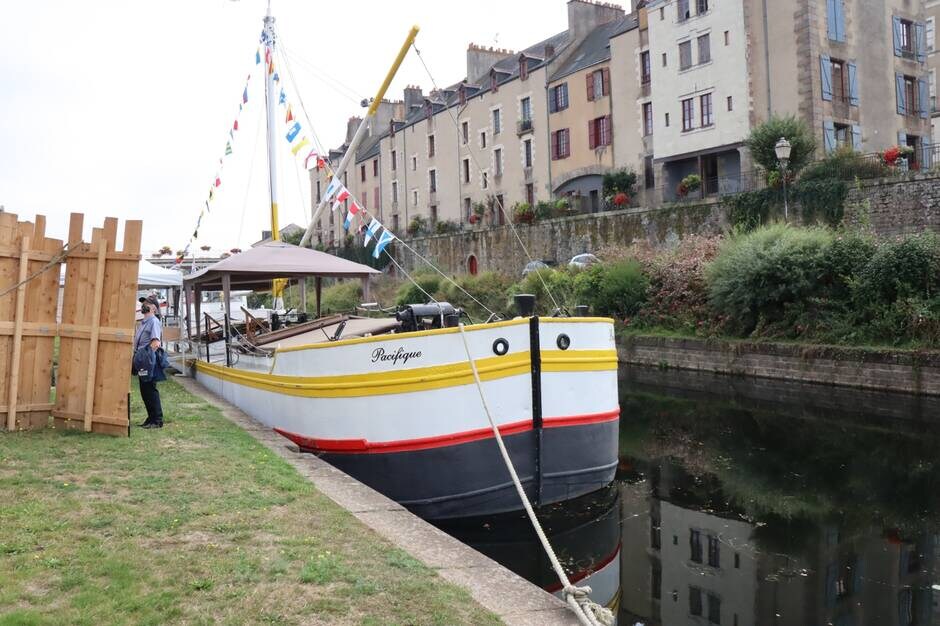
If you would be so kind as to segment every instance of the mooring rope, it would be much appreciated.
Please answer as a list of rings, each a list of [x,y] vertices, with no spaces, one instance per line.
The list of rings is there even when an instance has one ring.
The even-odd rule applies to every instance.
[[[507,451],[498,428],[492,416],[482,387],[482,383],[465,334],[464,324],[460,322],[459,327],[466,353],[482,403],[483,408],[489,422],[504,462],[527,514],[556,574],[563,585],[563,592],[565,600],[580,622],[586,626],[611,626],[614,621],[613,613],[605,607],[599,605],[590,599],[591,588],[586,586],[579,587],[572,584],[563,569],[535,514]]]

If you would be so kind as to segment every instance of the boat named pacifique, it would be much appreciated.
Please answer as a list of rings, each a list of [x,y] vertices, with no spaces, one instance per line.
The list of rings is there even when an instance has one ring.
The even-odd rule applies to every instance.
[[[483,393],[526,492],[535,505],[564,501],[599,489],[612,482],[618,459],[619,410],[613,320],[602,318],[534,315],[534,297],[517,296],[518,317],[458,327],[462,311],[442,301],[404,306],[391,319],[335,315],[252,336],[250,319],[247,338],[235,339],[229,308],[231,289],[277,290],[284,282],[316,280],[319,316],[319,287],[323,278],[361,279],[365,288],[376,269],[307,248],[274,241],[237,254],[185,278],[186,298],[195,307],[188,326],[193,347],[203,336],[200,306],[203,291],[222,291],[225,308],[223,350],[210,348],[210,330],[190,359],[199,382],[290,440],[426,518],[438,519],[485,515],[522,509],[522,504],[497,447],[468,358],[468,352],[478,368]],[[267,81],[272,234],[278,234],[271,112],[277,74],[269,70]],[[374,111],[372,107],[332,177],[338,182]],[[274,58],[274,21],[269,11],[262,40],[266,59]],[[414,29],[374,102],[381,102],[387,85],[416,34]],[[385,245],[392,239],[370,230],[379,251],[391,255]],[[304,243],[328,198],[324,198],[314,215]]]

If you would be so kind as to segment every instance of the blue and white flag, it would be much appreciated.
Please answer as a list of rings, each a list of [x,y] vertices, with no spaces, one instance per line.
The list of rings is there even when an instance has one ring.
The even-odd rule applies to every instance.
[[[396,237],[388,230],[384,230],[380,235],[377,240],[376,246],[372,256],[376,259],[378,259],[381,253]]]
[[[292,126],[289,127],[286,137],[289,142],[293,142],[296,137],[300,133],[301,129],[299,122],[295,122]]]
[[[325,196],[324,196],[327,201],[331,199],[333,195],[337,193],[342,186],[343,186],[338,176],[334,176],[330,181],[325,191]]]
[[[363,246],[367,246],[369,242],[376,234],[381,227],[381,223],[375,218],[372,218],[369,224],[366,228],[364,238]]]
[[[284,104],[286,101],[286,97],[285,93],[282,88],[280,91],[279,100],[279,104]]]

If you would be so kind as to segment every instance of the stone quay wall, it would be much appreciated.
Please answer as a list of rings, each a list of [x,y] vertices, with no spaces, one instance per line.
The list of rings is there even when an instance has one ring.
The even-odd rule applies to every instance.
[[[607,246],[624,246],[643,241],[656,248],[672,247],[689,234],[712,235],[727,231],[729,226],[728,209],[716,199],[698,203],[677,203],[653,209],[638,208],[591,214],[581,214],[514,227],[532,259],[549,260],[563,264],[578,254],[597,251]],[[905,178],[861,182],[852,186],[845,202],[845,222],[848,226],[865,228],[880,236],[891,236],[929,230],[940,231],[940,171],[926,174],[913,174]],[[423,257],[432,261],[443,271],[452,274],[467,273],[474,262],[478,271],[498,271],[513,276],[519,276],[527,262],[526,255],[510,226],[472,228],[455,234],[424,236],[407,240],[408,244]],[[397,253],[407,270],[427,268],[426,263],[400,245]],[[799,204],[790,207],[794,216],[799,216]]]
[[[618,356],[622,363],[647,366],[712,372],[725,374],[827,384],[855,388],[940,396],[940,352],[915,352],[772,343],[641,336],[626,336],[618,339]]]

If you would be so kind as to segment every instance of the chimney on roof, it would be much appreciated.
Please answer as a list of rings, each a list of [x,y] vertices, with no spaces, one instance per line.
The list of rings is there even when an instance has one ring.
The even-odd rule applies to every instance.
[[[362,120],[363,119],[357,116],[353,116],[348,119],[347,126],[345,143],[347,144],[351,143],[353,137],[358,127]]]
[[[567,5],[568,13],[568,23],[569,39],[575,41],[580,40],[593,30],[601,25],[623,17],[625,13],[622,7],[610,3],[588,0],[569,0]]]
[[[483,79],[488,76],[490,68],[499,61],[513,55],[513,51],[504,49],[480,46],[470,43],[467,49],[467,82],[474,84],[480,84]]]
[[[377,108],[375,114],[371,121],[370,130],[370,134],[377,132],[382,132],[388,128],[389,121],[392,119],[400,119],[401,108],[401,104],[391,101],[387,99],[383,99]]]
[[[424,98],[422,89],[416,85],[407,85],[404,90],[404,107],[406,116],[411,112],[413,108],[423,106]]]
[[[544,55],[546,59],[549,59],[555,55],[556,50],[554,44],[546,44],[544,50]]]

